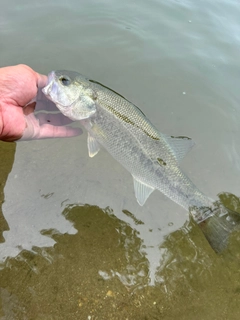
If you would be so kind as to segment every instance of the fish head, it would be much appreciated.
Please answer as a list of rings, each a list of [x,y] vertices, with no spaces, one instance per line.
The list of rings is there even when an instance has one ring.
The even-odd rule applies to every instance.
[[[59,71],[54,71],[50,72],[48,76],[48,80],[47,84],[42,90],[46,97],[56,104],[59,110],[66,116],[72,120],[80,120],[88,118],[93,115],[96,111],[96,104],[97,96],[94,90],[90,88],[90,84],[86,78],[76,72],[70,71],[61,70]]]

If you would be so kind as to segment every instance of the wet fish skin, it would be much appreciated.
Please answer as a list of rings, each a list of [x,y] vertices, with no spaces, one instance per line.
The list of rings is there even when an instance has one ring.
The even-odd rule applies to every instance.
[[[141,190],[135,195],[142,206],[148,197],[144,196],[144,188],[149,189],[149,193],[155,189],[159,190],[186,209],[192,206],[210,206],[212,202],[203,194],[199,191],[182,171],[179,167],[178,161],[193,145],[191,139],[169,137],[160,133],[137,107],[119,95],[105,87],[74,72],[58,71],[49,76],[49,85],[43,90],[58,107],[61,112],[73,120],[79,120],[85,127],[89,134],[88,142],[89,153],[91,157],[99,151],[99,144],[103,145],[115,159],[123,165],[132,175],[136,184],[135,190],[142,185],[142,198],[141,195]],[[58,79],[64,79],[63,83]],[[202,220],[200,216],[197,220]],[[78,96],[74,93],[79,92]]]
[[[201,192],[182,171],[179,166],[179,162],[193,145],[192,139],[184,137],[171,137],[161,133],[153,126],[140,109],[123,97],[100,83],[87,78],[76,72],[62,70],[49,73],[47,86],[43,90],[46,96],[53,101],[62,113],[71,119],[80,121],[88,132],[88,148],[90,157],[96,156],[101,145],[120,163],[133,175],[135,194],[139,204],[143,205],[151,193],[156,189],[186,209],[190,210],[196,222],[208,221],[217,211],[219,206]],[[218,228],[218,219],[214,219],[214,233],[217,233],[220,240],[223,224],[222,217]],[[207,237],[213,228],[208,228],[206,237],[210,243],[215,235]],[[214,242],[214,248],[217,252],[218,245]],[[206,231],[206,223],[200,225]],[[228,222],[227,229],[231,229]],[[226,209],[225,215],[229,214]]]

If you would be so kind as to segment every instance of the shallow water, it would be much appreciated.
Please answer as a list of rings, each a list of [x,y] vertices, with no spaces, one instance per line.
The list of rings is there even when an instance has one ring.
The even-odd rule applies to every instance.
[[[0,143],[1,192],[0,235],[0,319],[234,319],[239,319],[240,286],[239,267],[239,232],[232,235],[228,251],[223,255],[215,255],[196,225],[190,220],[187,212],[156,191],[152,194],[143,208],[139,207],[135,199],[131,176],[103,150],[93,159],[88,159],[85,132],[82,136],[68,139],[21,142],[16,144]],[[238,1],[121,1],[58,1],[58,5],[52,1],[31,2],[10,0],[2,3],[0,15],[1,66],[25,63],[42,73],[58,69],[76,70],[109,86],[136,104],[161,131],[168,134],[189,136],[196,142],[196,146],[182,163],[182,167],[200,189],[215,200],[220,192],[224,203],[240,212],[239,198],[240,156],[239,136],[240,110],[239,102],[240,50],[240,9]]]

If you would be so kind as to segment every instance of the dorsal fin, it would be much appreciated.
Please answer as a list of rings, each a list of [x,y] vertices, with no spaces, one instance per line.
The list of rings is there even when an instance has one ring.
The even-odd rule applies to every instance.
[[[180,162],[191,149],[195,144],[193,140],[190,138],[183,136],[168,136],[164,134],[164,135],[162,134],[172,148],[176,157],[177,161]]]

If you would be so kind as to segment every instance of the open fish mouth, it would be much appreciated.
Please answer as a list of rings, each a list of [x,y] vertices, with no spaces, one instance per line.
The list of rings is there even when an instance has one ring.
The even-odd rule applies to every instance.
[[[55,84],[55,89],[54,91],[55,76],[55,72],[53,71],[48,74],[48,80],[46,85],[43,89],[42,87],[42,92],[51,100],[52,100],[51,95],[51,93],[55,91],[56,94],[56,90],[57,88]]]

